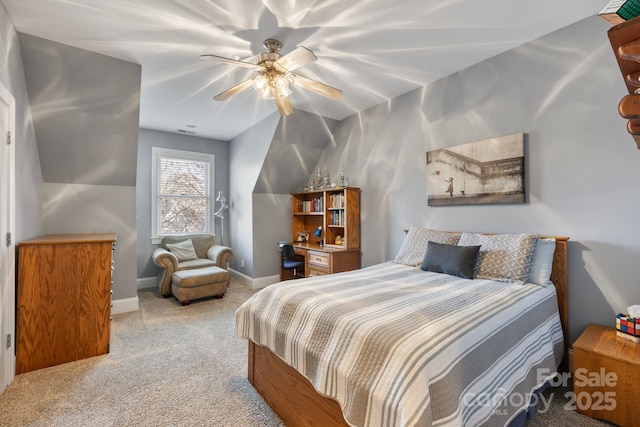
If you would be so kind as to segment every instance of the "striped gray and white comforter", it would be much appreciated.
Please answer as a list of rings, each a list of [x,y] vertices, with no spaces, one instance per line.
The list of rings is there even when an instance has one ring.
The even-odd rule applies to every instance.
[[[310,380],[319,393],[335,399],[341,405],[346,421],[355,426],[452,426],[506,425],[515,414],[529,403],[529,394],[542,383],[546,374],[555,372],[562,357],[563,341],[554,286],[520,285],[483,280],[468,280],[392,263],[384,263],[359,270],[328,276],[284,282],[267,287],[246,301],[236,312],[237,334],[268,348]]]

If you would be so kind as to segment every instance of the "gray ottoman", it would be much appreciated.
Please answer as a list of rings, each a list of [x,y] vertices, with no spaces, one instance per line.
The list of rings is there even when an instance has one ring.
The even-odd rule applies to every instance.
[[[226,293],[228,284],[230,280],[229,274],[227,270],[217,267],[202,268],[187,270],[181,270],[173,273],[171,289],[174,296],[182,305],[188,305],[190,301],[202,298],[215,296],[221,297]]]

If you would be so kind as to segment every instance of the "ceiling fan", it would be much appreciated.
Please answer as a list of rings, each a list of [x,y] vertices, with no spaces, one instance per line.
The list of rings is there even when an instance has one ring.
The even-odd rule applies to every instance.
[[[275,39],[266,39],[263,44],[267,51],[259,54],[256,64],[210,54],[203,54],[199,58],[206,59],[257,70],[259,74],[232,87],[214,97],[215,101],[223,101],[236,94],[252,86],[266,99],[274,99],[281,115],[285,116],[291,114],[293,110],[288,96],[291,92],[290,85],[294,84],[313,92],[337,101],[342,97],[342,91],[330,86],[294,73],[292,71],[317,59],[314,53],[310,50],[301,46],[283,56],[279,52],[282,47],[282,43]]]

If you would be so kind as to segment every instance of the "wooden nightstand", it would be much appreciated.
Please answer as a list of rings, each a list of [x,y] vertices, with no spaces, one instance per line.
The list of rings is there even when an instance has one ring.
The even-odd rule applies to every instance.
[[[640,406],[637,402],[640,395],[640,344],[616,336],[616,329],[590,324],[573,345],[573,363],[574,367],[573,378],[575,398],[574,404],[578,412],[593,418],[605,420],[623,427],[640,426]]]

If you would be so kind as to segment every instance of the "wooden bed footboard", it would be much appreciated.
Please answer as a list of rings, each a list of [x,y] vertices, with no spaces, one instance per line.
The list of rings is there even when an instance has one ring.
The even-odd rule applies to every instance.
[[[287,426],[297,426],[310,427],[319,425],[344,426],[350,425],[344,420],[340,406],[335,400],[321,395],[313,388],[310,381],[268,349],[248,340],[248,380]],[[556,287],[560,317],[564,335],[565,347],[564,361],[560,367],[561,371],[566,370],[568,365],[568,263],[567,251],[568,247],[568,237],[554,237],[556,242],[551,279]]]
[[[322,396],[314,389],[309,380],[287,364],[275,354],[268,349],[248,340],[249,344],[248,363],[248,377],[249,381],[287,426],[298,426],[311,427],[321,425],[329,425],[339,427],[348,425],[344,419],[339,405],[335,400]]]

